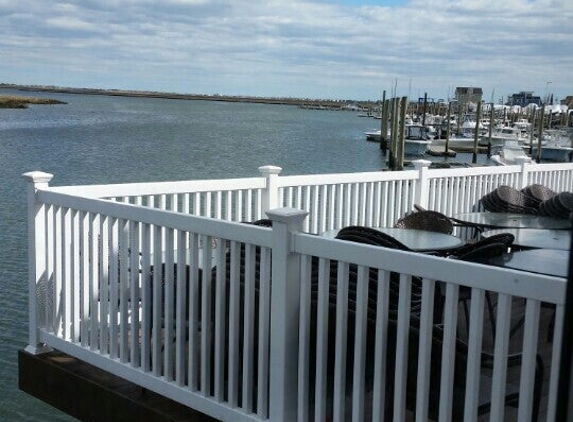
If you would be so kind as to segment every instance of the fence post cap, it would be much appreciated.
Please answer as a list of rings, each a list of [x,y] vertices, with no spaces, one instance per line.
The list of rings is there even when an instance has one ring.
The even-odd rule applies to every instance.
[[[267,165],[265,166],[260,166],[258,169],[261,173],[266,174],[279,174],[282,170],[282,168],[277,166]]]
[[[29,182],[36,184],[37,183],[47,183],[52,179],[54,175],[52,174],[39,171],[31,171],[33,172],[29,172],[22,174],[22,177]]]
[[[413,160],[412,163],[417,170],[421,169],[422,168],[426,168],[430,166],[431,165],[431,161],[427,160],[419,159],[421,160]]]
[[[282,208],[278,208],[266,211],[268,218],[274,221],[285,223],[298,222],[298,221],[302,222],[306,218],[309,213],[305,211],[299,209],[288,207],[284,207]]]

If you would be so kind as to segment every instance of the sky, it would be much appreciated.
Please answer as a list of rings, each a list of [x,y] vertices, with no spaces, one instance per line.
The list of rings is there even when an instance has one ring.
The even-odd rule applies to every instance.
[[[567,0],[233,0],[0,0],[0,83],[159,91],[180,93],[365,100],[381,99],[383,91],[416,99],[427,93],[431,99],[449,99],[457,86],[482,87],[485,100],[497,102],[516,91],[532,91],[543,97],[552,93],[557,99],[573,94],[573,0]]]

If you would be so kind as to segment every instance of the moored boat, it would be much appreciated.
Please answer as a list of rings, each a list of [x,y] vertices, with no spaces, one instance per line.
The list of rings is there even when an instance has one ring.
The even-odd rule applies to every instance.
[[[530,162],[533,160],[525,153],[521,144],[518,141],[514,140],[512,141],[506,141],[504,145],[501,148],[498,154],[495,154],[490,157],[491,161],[492,161],[498,165],[504,166],[509,165],[521,164],[525,162]]]
[[[541,161],[564,162],[568,162],[573,161],[573,144],[570,135],[561,131],[553,131],[542,134],[544,135],[541,144]],[[537,157],[539,144],[535,139],[530,149],[529,143],[524,147],[528,150],[531,149],[533,157]]]
[[[526,139],[517,128],[507,126],[499,129],[493,129],[491,136],[488,134],[480,136],[479,145],[484,146],[491,145],[492,151],[499,152],[504,146],[508,145],[512,146],[516,144],[522,146]]]
[[[404,154],[410,156],[417,156],[424,155],[428,150],[432,142],[431,138],[429,134],[431,129],[425,126],[415,124],[406,126],[406,130],[404,148]]]
[[[409,156],[420,156],[426,153],[432,144],[432,140],[430,135],[432,128],[414,124],[405,126],[404,155]],[[365,132],[366,138],[367,141],[376,142],[381,142],[381,130],[373,130]]]
[[[373,131],[369,131],[365,132],[366,138],[367,141],[378,142],[382,141],[381,140],[381,130],[371,130]]]
[[[474,142],[473,137],[458,136],[454,136],[449,138],[448,143],[448,147],[453,149],[468,150],[473,148]],[[432,145],[438,147],[442,146],[445,147],[446,142],[446,138],[436,138],[432,141]]]

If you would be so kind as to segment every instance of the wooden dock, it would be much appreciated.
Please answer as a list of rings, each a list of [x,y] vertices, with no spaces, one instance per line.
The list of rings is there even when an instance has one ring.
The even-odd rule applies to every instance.
[[[61,352],[55,351],[35,356],[22,350],[18,352],[19,389],[84,422],[215,422],[216,420],[188,407],[150,391],[128,381]]]
[[[458,154],[457,153],[456,151],[452,149],[447,149],[447,151],[444,147],[434,146],[430,146],[429,150],[426,153],[432,156],[437,156],[454,157]]]

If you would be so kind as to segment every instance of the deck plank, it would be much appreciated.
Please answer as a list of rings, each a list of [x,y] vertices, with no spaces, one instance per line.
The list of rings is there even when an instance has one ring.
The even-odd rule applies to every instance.
[[[19,362],[19,389],[84,422],[98,422],[102,421],[115,422],[213,422],[217,420],[203,414],[77,359],[58,351],[35,356],[20,349],[18,356]]]

